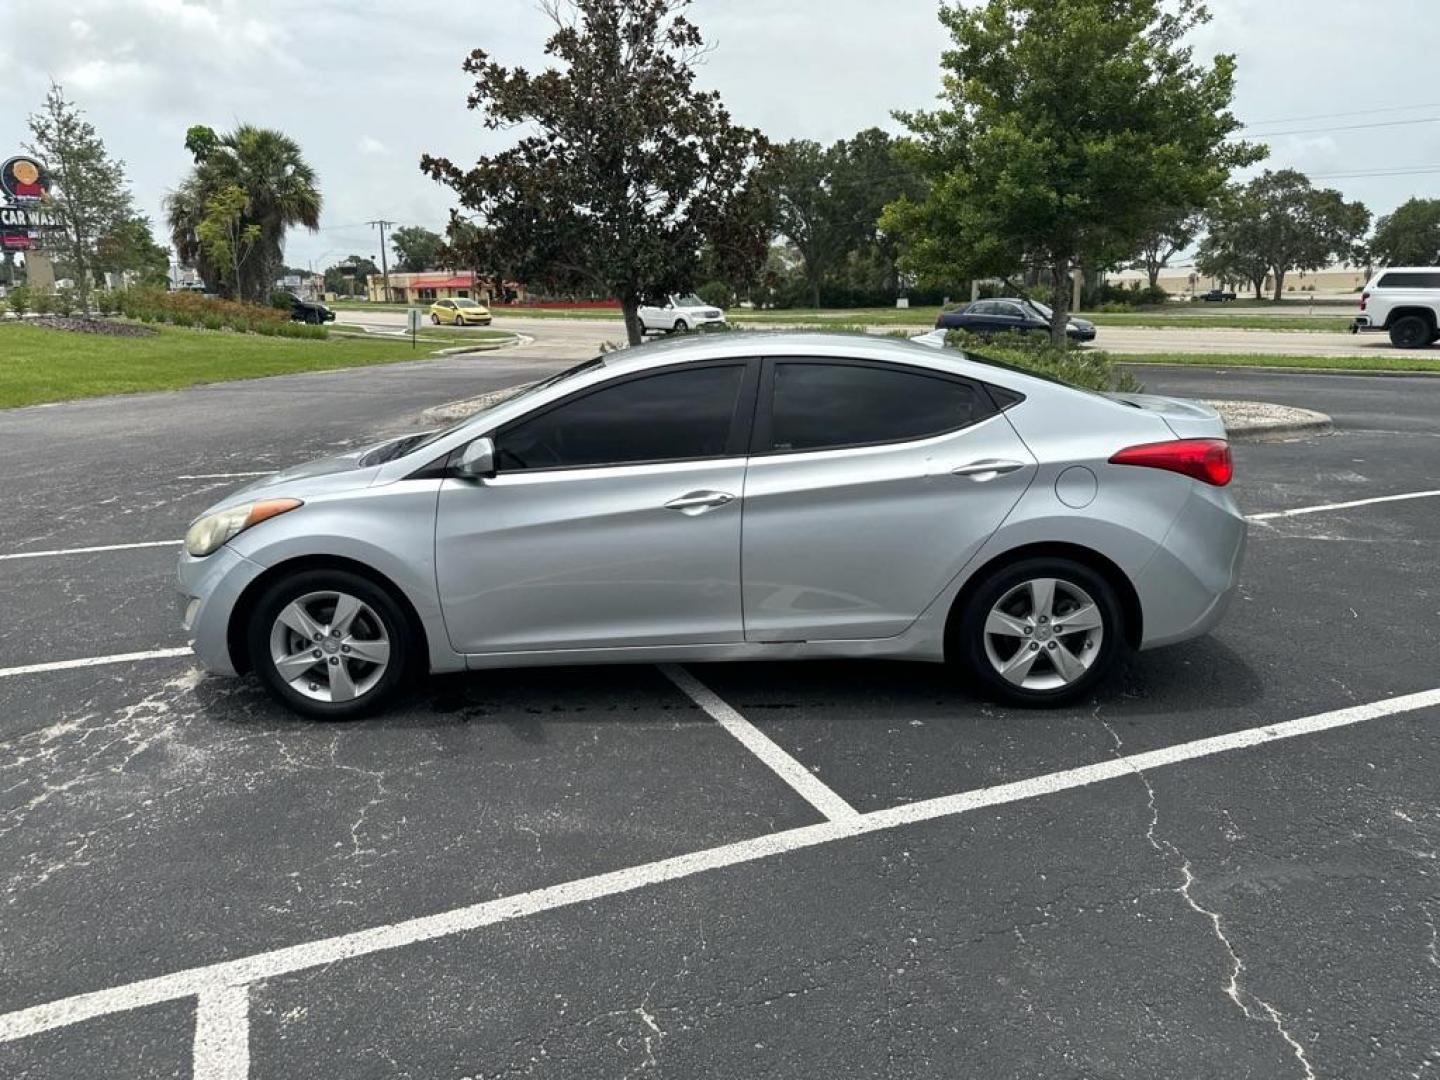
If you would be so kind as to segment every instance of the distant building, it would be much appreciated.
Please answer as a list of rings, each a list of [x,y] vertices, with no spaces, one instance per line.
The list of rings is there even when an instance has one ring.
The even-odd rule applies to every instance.
[[[315,301],[323,299],[325,291],[324,275],[312,273],[308,274],[287,274],[275,283],[277,289],[292,293],[306,300]]]
[[[1286,295],[1319,294],[1348,294],[1360,291],[1368,280],[1366,267],[1340,263],[1314,271],[1291,270],[1285,275],[1284,290]],[[1223,282],[1202,274],[1191,264],[1176,264],[1162,269],[1158,279],[1159,286],[1175,296],[1191,295],[1222,287]],[[1149,283],[1144,270],[1109,271],[1104,277],[1112,286],[1128,286],[1133,283],[1140,288]],[[1253,292],[1253,286],[1244,282],[1229,282],[1229,287],[1242,294]],[[1263,292],[1267,296],[1273,295],[1274,277],[1268,274]]]
[[[397,303],[416,304],[428,304],[438,299],[469,298],[486,304],[496,300],[494,282],[470,271],[459,273],[437,271],[417,273],[390,273],[389,278],[390,300]],[[385,302],[385,275],[374,274],[367,277],[367,298],[373,302]],[[524,288],[514,283],[506,283],[507,301],[524,300]]]

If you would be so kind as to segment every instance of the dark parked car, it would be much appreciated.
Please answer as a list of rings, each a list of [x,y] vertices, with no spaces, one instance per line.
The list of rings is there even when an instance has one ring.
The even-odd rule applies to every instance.
[[[336,315],[335,311],[321,302],[306,300],[294,294],[290,294],[292,320],[316,324],[335,321]]]
[[[1051,309],[1039,302],[1018,298],[999,298],[976,301],[954,310],[942,311],[935,324],[937,329],[960,329],[976,334],[987,335],[1009,332],[1049,334]],[[1071,317],[1068,321],[1067,335],[1071,341],[1093,341],[1096,335],[1095,325],[1084,319]]]
[[[1219,289],[1213,289],[1198,295],[1197,299],[1208,302],[1216,302],[1233,301],[1237,300],[1237,293],[1226,291]]]

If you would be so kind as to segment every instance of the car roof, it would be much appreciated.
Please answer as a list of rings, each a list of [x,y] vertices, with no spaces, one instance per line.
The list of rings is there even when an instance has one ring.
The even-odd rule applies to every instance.
[[[1046,387],[1057,385],[1022,373],[971,360],[959,349],[938,349],[903,338],[870,334],[804,331],[738,332],[703,333],[620,349],[604,355],[603,373],[594,375],[597,381],[614,375],[680,363],[722,359],[801,357],[821,359],[865,359],[907,365],[963,376],[1028,393],[1036,383]]]

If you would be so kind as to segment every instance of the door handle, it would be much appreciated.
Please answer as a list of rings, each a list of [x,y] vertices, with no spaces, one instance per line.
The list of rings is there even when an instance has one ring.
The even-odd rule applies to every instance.
[[[952,475],[969,478],[977,482],[987,482],[1024,468],[1024,463],[1008,460],[985,459],[951,469]]]
[[[665,508],[679,511],[695,517],[709,510],[721,507],[733,501],[735,496],[728,493],[716,491],[696,491],[676,498],[666,503]]]

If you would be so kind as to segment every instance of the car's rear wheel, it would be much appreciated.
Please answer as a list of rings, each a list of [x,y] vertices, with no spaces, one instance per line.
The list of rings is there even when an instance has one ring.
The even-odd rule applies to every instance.
[[[436,314],[432,313],[431,318],[432,324],[436,325],[440,325],[440,317]]]
[[[1124,649],[1123,609],[1111,583],[1090,568],[1071,559],[1046,557],[1024,560],[1001,569],[974,590],[962,615],[951,646],[987,695],[1006,703],[1030,706],[1061,705],[1081,697],[1102,680]]]
[[[416,653],[416,638],[402,608],[390,593],[367,578],[350,571],[321,569],[297,572],[270,585],[254,605],[246,635],[252,666],[272,695],[296,712],[319,719],[347,721],[377,710],[404,682]]]
[[[1399,348],[1418,348],[1430,344],[1434,331],[1430,323],[1418,315],[1409,315],[1396,320],[1390,327],[1389,334],[1392,344]]]

